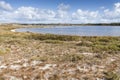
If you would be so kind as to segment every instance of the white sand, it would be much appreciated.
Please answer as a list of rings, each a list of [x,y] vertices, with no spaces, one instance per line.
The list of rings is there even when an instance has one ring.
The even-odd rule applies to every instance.
[[[14,29],[10,31],[15,32],[16,32]]]

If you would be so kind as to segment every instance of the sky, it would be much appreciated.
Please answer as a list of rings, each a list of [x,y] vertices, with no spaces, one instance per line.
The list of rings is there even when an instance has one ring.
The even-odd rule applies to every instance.
[[[0,23],[105,23],[120,22],[120,0],[0,0]]]

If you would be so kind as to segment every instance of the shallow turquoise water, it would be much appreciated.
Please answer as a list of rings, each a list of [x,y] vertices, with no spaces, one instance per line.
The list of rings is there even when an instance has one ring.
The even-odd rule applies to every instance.
[[[27,31],[31,32],[36,33],[41,33],[46,34],[47,33],[52,34],[67,35],[71,35],[86,36],[120,36],[120,26],[57,26],[59,27],[47,28],[24,28],[16,29],[16,32],[29,32]]]

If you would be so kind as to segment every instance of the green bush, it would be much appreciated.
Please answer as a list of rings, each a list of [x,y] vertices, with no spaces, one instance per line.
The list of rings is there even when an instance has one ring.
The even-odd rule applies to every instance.
[[[83,36],[85,37],[81,37],[81,41],[83,41],[79,43],[76,45],[81,47],[82,46],[89,48],[91,51],[91,52],[98,53],[104,53],[102,52],[111,53],[119,53],[120,51],[120,37],[87,37]]]
[[[79,36],[72,36],[60,35],[46,34],[33,34],[33,33],[27,36],[24,37],[28,39],[42,40],[54,40],[67,41],[75,41],[79,40]]]

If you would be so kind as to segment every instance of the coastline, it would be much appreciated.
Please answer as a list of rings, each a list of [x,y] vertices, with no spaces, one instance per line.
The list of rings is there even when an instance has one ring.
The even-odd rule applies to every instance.
[[[101,36],[107,36],[105,37],[109,36],[114,37],[112,36],[117,37],[119,37],[120,35],[119,31],[120,27],[116,26],[117,27],[109,26],[110,27],[103,26],[105,27],[97,26],[85,26],[87,27],[82,26],[84,27],[80,26],[76,27],[72,26],[66,27],[62,26],[58,27],[53,28],[55,27],[50,28],[52,27],[47,28],[45,27],[40,28],[42,27],[35,27],[37,26],[33,27],[35,26],[30,27],[32,26],[25,28],[20,28],[12,30],[10,31],[15,32],[17,31],[22,32],[29,32],[33,33],[46,34],[61,35],[76,36],[87,36],[85,37],[89,36],[87,37],[92,36],[96,36],[101,37],[99,36],[103,37]]]
[[[86,78],[90,80],[94,80],[98,79],[100,80],[107,77],[110,77],[114,75],[118,75],[117,71],[119,70],[120,52],[120,44],[119,46],[120,41],[120,37],[89,37],[81,36],[77,37],[73,36],[67,36],[57,35],[30,33],[24,32],[26,33],[14,33],[16,28],[21,28],[24,26],[13,26],[7,25],[5,26],[0,26],[0,65],[1,77],[5,79],[5,80],[10,79],[17,79],[24,80],[29,79],[29,80],[33,79],[38,80],[36,79],[42,80],[40,79],[57,80],[64,79],[64,80],[68,79],[70,80],[72,78],[80,80]]]

